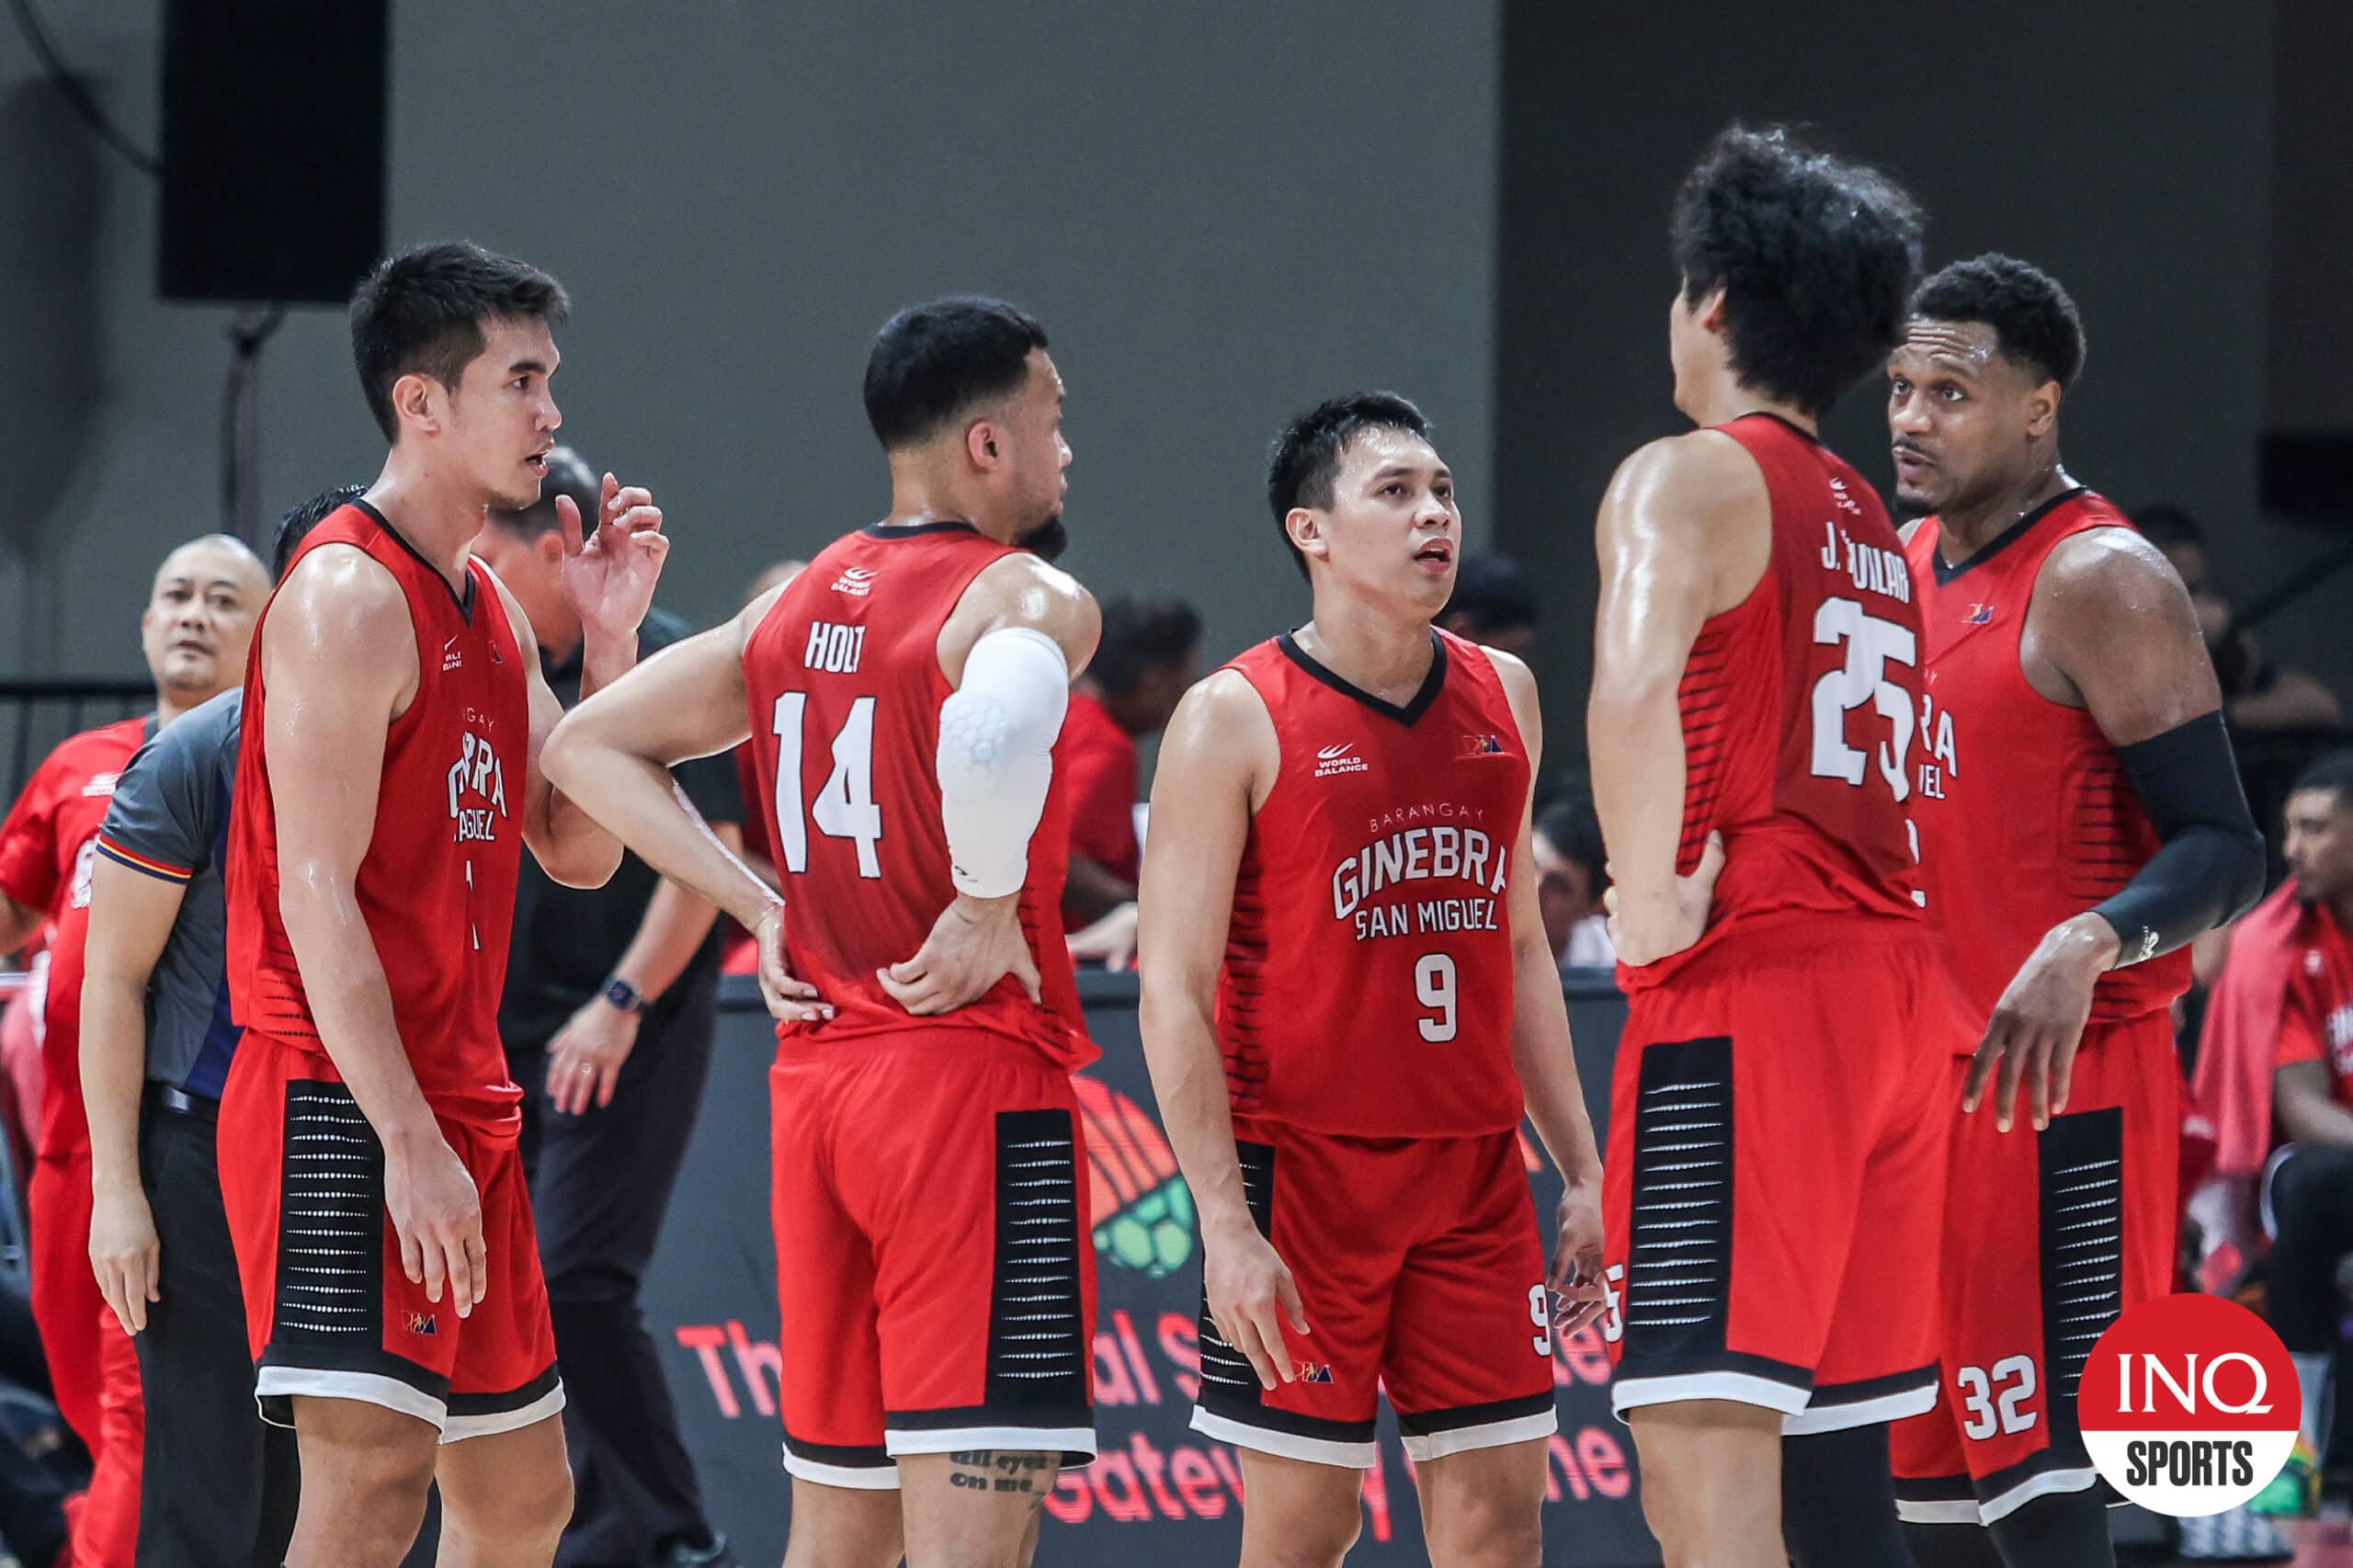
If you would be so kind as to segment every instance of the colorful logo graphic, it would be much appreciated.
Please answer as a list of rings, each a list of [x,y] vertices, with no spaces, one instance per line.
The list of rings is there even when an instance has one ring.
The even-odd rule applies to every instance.
[[[438,1324],[436,1314],[426,1312],[410,1311],[405,1313],[405,1325],[408,1332],[413,1335],[433,1336],[438,1335]]]
[[[1092,1238],[1099,1258],[1114,1267],[1138,1272],[1154,1280],[1167,1277],[1189,1262],[1195,1247],[1195,1214],[1190,1196],[1162,1131],[1133,1099],[1083,1074],[1072,1080],[1082,1112],[1090,1168]]]

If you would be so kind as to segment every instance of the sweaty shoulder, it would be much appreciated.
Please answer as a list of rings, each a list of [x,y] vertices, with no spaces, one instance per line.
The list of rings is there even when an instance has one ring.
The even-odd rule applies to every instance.
[[[938,645],[941,668],[952,682],[961,680],[963,662],[974,642],[993,631],[1024,627],[1042,633],[1060,645],[1074,678],[1082,672],[1094,653],[1100,631],[1100,612],[1092,596],[1074,577],[1028,551],[1017,550],[983,569],[966,589],[941,631]]]
[[[356,546],[336,542],[315,547],[298,561],[272,598],[261,634],[265,672],[276,685],[310,676],[345,687],[352,684],[400,693],[396,706],[404,710],[419,675],[415,628],[404,590],[390,569]]]
[[[1596,535],[1608,576],[1663,565],[1687,584],[1710,614],[1722,613],[1746,599],[1765,574],[1772,551],[1771,500],[1763,469],[1743,444],[1719,430],[1700,429],[1649,442],[1621,461],[1606,494]]]
[[[2133,684],[2183,695],[2194,709],[2214,706],[2201,699],[2213,681],[2194,608],[2177,574],[2160,551],[2134,529],[2120,526],[2087,529],[2059,541],[2040,564],[2033,589],[2021,659],[2030,682],[2049,697],[2072,706],[2084,704],[2086,685],[2113,670],[2138,672]]]
[[[1280,760],[1280,744],[1275,723],[1263,695],[1241,671],[1223,667],[1195,684],[1180,699],[1165,731],[1160,755],[1164,765],[1172,755],[1188,759],[1193,767],[1206,773],[1227,773],[1248,781],[1251,808],[1256,811],[1271,790]]]
[[[1611,500],[1660,506],[1682,517],[1732,516],[1746,508],[1761,510],[1770,505],[1765,477],[1754,456],[1737,440],[1717,429],[1698,429],[1648,442],[1622,460],[1610,483]]]

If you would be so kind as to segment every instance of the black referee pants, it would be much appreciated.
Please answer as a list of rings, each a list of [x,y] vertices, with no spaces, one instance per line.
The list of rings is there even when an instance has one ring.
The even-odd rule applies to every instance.
[[[293,1528],[300,1480],[295,1435],[259,1420],[238,1268],[225,1221],[216,1162],[216,1123],[205,1115],[166,1108],[152,1086],[141,1117],[140,1166],[160,1243],[159,1300],[149,1306],[146,1330],[134,1338],[147,1411],[136,1560],[139,1568],[278,1568]]]
[[[716,974],[708,972],[683,984],[647,1015],[608,1106],[574,1116],[558,1113],[545,1101],[545,1049],[511,1052],[537,1138],[530,1178],[534,1214],[567,1403],[563,1419],[575,1479],[575,1510],[556,1553],[559,1568],[638,1568],[669,1542],[709,1532],[698,1479],[682,1438],[658,1350],[643,1322],[639,1295],[696,1119],[713,1048]]]

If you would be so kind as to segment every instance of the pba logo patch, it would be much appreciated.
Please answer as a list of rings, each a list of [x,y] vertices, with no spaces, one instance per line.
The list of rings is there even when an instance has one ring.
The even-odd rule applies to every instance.
[[[428,1312],[410,1311],[405,1313],[405,1325],[409,1334],[426,1336],[434,1336],[438,1335],[438,1323],[436,1314]]]
[[[1982,626],[1990,624],[1993,619],[1993,606],[1988,602],[1978,602],[1972,604],[1965,619],[1965,624]]]
[[[1506,755],[1505,744],[1500,736],[1493,733],[1465,734],[1462,741],[1461,756],[1466,759]]]
[[[2128,1500],[2158,1513],[2179,1517],[2210,1516],[2243,1506],[2274,1480],[2288,1459],[2297,1438],[2302,1402],[2292,1363],[2275,1332],[2249,1310],[2221,1297],[2177,1293],[2152,1300],[2128,1311],[2104,1332],[2086,1366],[2078,1389],[2078,1418],[2086,1449],[2102,1477]]]

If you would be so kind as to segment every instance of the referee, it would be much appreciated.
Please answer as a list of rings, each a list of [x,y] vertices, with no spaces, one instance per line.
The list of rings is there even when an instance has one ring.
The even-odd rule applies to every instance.
[[[142,747],[119,779],[95,846],[83,997],[82,1077],[91,1137],[94,1199],[89,1252],[102,1294],[133,1339],[148,1411],[136,1559],[140,1568],[276,1568],[292,1529],[299,1481],[294,1433],[260,1421],[238,1269],[225,1221],[215,1159],[218,1103],[240,1033],[230,1018],[225,972],[225,912],[221,881],[244,694],[233,687],[188,712]],[[363,491],[356,484],[323,494],[290,513],[279,529],[276,570],[322,518]]]
[[[526,1089],[523,1147],[567,1403],[563,1417],[575,1481],[575,1509],[555,1557],[562,1568],[726,1568],[737,1560],[709,1524],[654,1343],[643,1324],[639,1292],[693,1127],[712,1051],[720,941],[714,906],[658,878],[641,859],[630,855],[601,889],[568,889],[525,858],[499,1024],[514,1078]],[[529,617],[550,686],[566,709],[579,699],[581,628],[562,586],[564,558],[553,502],[567,494],[596,517],[598,478],[571,449],[551,450],[542,502],[520,512],[494,512],[474,545]],[[679,765],[673,778],[717,834],[740,853],[743,804],[733,762],[724,754]],[[685,622],[655,608],[639,631],[641,661],[691,632]]]

